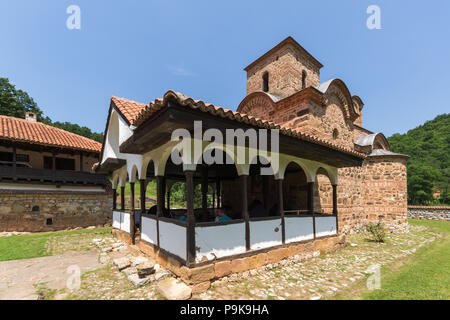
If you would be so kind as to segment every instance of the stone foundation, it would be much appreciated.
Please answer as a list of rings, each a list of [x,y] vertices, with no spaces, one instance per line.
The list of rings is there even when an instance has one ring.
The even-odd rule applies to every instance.
[[[441,220],[450,221],[450,207],[441,207],[421,206],[408,206],[408,217],[414,219],[437,220]]]
[[[195,292],[202,292],[207,290],[212,282],[225,277],[234,277],[238,278],[240,274],[266,266],[275,266],[279,263],[283,263],[286,259],[295,259],[299,261],[337,250],[345,244],[345,235],[340,235],[286,245],[263,250],[250,252],[233,257],[224,258],[204,264],[190,268],[184,265],[182,261],[158,249],[151,244],[144,241],[139,241],[138,246],[142,253],[153,258],[161,265],[179,277],[187,284],[191,286]],[[118,236],[121,231],[116,230],[113,235]]]
[[[130,234],[124,231],[117,229],[113,228],[112,231],[112,235],[117,239],[127,244],[127,245],[131,245],[132,241],[131,240]]]
[[[0,190],[0,231],[37,232],[42,232],[62,230],[70,228],[96,226],[111,225],[112,196],[107,192],[101,193],[97,193],[57,191],[28,191],[10,190],[12,191]]]

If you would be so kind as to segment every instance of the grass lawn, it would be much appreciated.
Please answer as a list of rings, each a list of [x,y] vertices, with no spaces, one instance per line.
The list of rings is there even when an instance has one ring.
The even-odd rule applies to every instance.
[[[366,287],[366,279],[360,282],[353,288],[336,296],[337,299],[391,300],[450,300],[450,221],[416,220],[411,218],[408,222],[412,225],[428,227],[442,235],[432,243],[422,247],[409,257],[396,263],[381,268],[381,289],[369,291]]]
[[[99,228],[97,229],[88,229],[68,231],[51,232],[30,234],[5,237],[0,237],[0,261],[6,261],[10,260],[25,259],[46,256],[62,252],[57,246],[58,242],[58,239],[63,239],[72,238],[72,246],[65,249],[70,250],[78,250],[83,248],[86,246],[80,246],[80,244],[99,236],[111,233],[111,228]]]

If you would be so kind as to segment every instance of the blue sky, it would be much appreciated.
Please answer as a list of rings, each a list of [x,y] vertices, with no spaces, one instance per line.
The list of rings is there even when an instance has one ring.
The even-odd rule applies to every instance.
[[[43,1],[3,0],[0,4],[0,77],[6,77],[19,88],[27,91],[52,120],[68,121],[87,126],[96,131],[104,131],[110,95],[116,95],[145,103],[162,96],[169,88],[223,107],[235,109],[244,97],[246,76],[243,68],[290,34],[325,66],[321,70],[321,82],[334,78],[341,78],[353,94],[359,95],[364,101],[363,126],[374,131],[383,131],[388,137],[396,132],[403,133],[440,114],[450,112],[448,95],[450,67],[450,0],[419,1],[343,0],[317,1],[175,1],[47,0]],[[381,30],[370,30],[366,27],[367,7],[374,4],[381,8]],[[81,30],[66,29],[67,7],[74,4],[81,8]]]

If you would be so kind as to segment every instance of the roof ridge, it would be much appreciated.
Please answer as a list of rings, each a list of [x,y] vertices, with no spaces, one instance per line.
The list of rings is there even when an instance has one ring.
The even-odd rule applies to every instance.
[[[346,147],[334,143],[326,139],[316,136],[314,136],[298,129],[289,128],[269,120],[254,117],[247,114],[242,114],[236,111],[226,110],[224,108],[213,105],[215,104],[206,103],[202,100],[197,100],[173,90],[168,90],[162,99],[156,99],[140,111],[135,118],[132,125],[138,126],[150,115],[164,107],[168,98],[172,96],[177,99],[179,104],[195,109],[199,108],[202,112],[206,112],[223,117],[227,117],[231,113],[232,115],[230,119],[240,122],[250,123],[255,126],[274,129],[278,129],[287,135],[292,136],[303,137],[305,140],[326,146],[332,149],[352,154],[363,158],[367,157],[364,154]],[[223,111],[223,115],[219,113]],[[219,112],[218,114],[213,111]]]
[[[100,144],[102,144],[90,138],[71,132],[64,129],[41,122],[37,121],[29,121],[25,119],[11,116],[4,115],[0,115],[0,116],[16,120],[20,120],[25,123],[32,125],[40,125],[45,126],[49,128],[55,129],[59,131],[62,131],[71,135],[74,135],[83,139],[87,139],[96,143]]]
[[[101,149],[102,143],[76,133],[71,132],[55,126],[36,121],[29,121],[25,119],[6,115],[0,115],[0,116],[5,122],[0,123],[0,139],[4,139],[20,141],[27,141],[31,143],[66,147],[76,149],[98,151]]]

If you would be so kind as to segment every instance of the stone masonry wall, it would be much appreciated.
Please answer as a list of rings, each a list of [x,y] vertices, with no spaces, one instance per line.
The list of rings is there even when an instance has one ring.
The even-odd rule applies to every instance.
[[[39,232],[61,230],[70,228],[96,226],[111,225],[112,196],[107,192],[101,194],[74,192],[40,192],[6,191],[2,190],[0,193],[0,231]]]
[[[450,207],[441,207],[421,206],[408,206],[408,217],[413,219],[436,220],[443,220],[450,221]]]
[[[376,157],[368,157],[364,162],[362,167],[355,167],[339,169],[338,184],[338,207],[339,225],[340,231],[346,233],[360,230],[369,222],[376,223],[380,221],[392,232],[407,232],[407,188],[406,159],[402,158]]]

